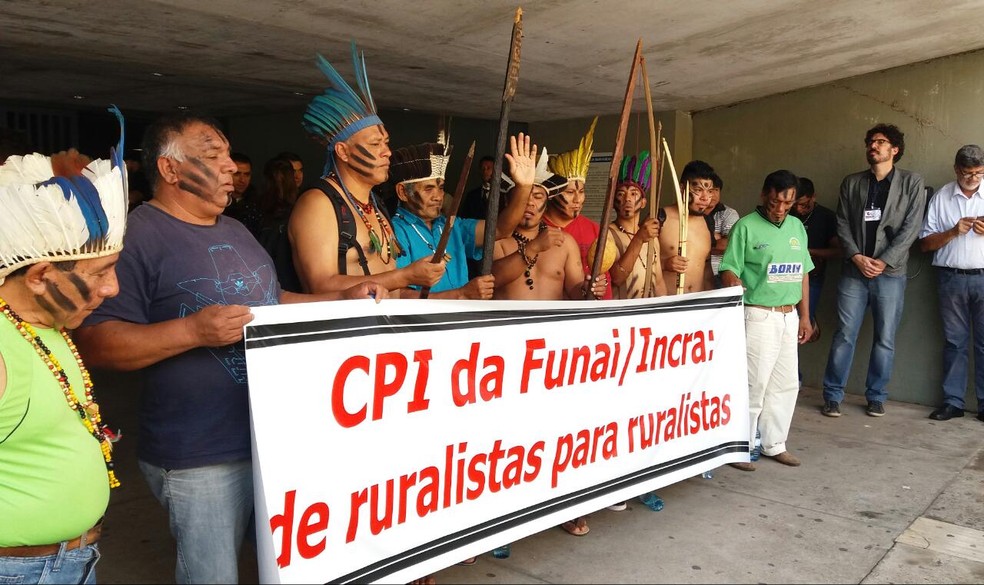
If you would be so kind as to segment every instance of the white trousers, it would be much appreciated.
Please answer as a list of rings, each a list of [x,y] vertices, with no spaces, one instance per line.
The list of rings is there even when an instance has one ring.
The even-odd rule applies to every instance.
[[[768,456],[774,456],[786,451],[786,442],[799,391],[798,368],[798,337],[799,317],[796,310],[789,313],[775,312],[747,306],[744,308],[749,396],[750,437],[753,442],[757,428],[761,435],[762,453]]]

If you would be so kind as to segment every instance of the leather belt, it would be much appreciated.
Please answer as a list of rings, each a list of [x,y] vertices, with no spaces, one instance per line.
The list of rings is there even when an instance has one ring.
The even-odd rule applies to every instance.
[[[773,312],[778,312],[786,314],[791,312],[795,309],[795,305],[784,305],[772,307],[766,306],[754,305],[746,304],[747,307],[751,307]]]
[[[30,545],[10,547],[0,547],[0,557],[41,557],[54,555],[58,553],[60,548],[60,543],[56,544],[40,545]],[[93,527],[89,529],[86,533],[69,541],[66,546],[66,551],[78,549],[78,548],[98,542],[101,536],[102,524],[102,520]]]
[[[966,269],[946,267],[936,267],[943,271],[948,272],[955,274],[966,275],[980,275],[984,274],[984,269]]]

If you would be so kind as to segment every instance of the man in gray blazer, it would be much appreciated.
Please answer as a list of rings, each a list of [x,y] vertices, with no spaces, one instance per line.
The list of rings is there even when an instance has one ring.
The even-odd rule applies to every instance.
[[[879,124],[866,131],[865,142],[868,170],[846,176],[842,181],[837,211],[837,233],[843,247],[844,265],[838,288],[838,327],[833,337],[823,381],[824,416],[840,417],[839,407],[855,354],[857,337],[867,309],[871,309],[874,328],[866,382],[867,415],[877,417],[883,416],[888,384],[893,366],[895,334],[902,315],[909,250],[917,236],[923,220],[926,199],[922,176],[893,166],[904,154],[904,135],[895,125]]]

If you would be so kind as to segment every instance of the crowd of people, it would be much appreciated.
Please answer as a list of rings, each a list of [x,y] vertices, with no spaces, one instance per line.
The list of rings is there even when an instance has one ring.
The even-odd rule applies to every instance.
[[[300,158],[285,152],[265,163],[259,193],[251,187],[252,162],[232,147],[217,121],[190,113],[163,116],[145,130],[141,151],[150,197],[130,209],[123,155],[93,161],[72,150],[50,156],[10,151],[0,169],[0,202],[7,211],[0,224],[0,443],[0,578],[19,574],[24,582],[94,582],[102,517],[116,481],[110,450],[115,435],[100,417],[86,366],[143,372],[138,464],[151,490],[167,512],[177,551],[175,578],[178,583],[237,582],[240,547],[252,527],[253,493],[247,377],[242,336],[254,306],[341,299],[430,298],[578,301],[654,297],[732,286],[743,288],[751,437],[761,434],[763,455],[789,467],[801,464],[786,444],[798,392],[798,345],[820,339],[815,313],[829,262],[842,255],[845,264],[837,286],[836,324],[823,381],[823,415],[838,417],[864,314],[870,309],[875,327],[865,391],[868,416],[884,417],[897,328],[902,314],[909,249],[917,239],[939,269],[940,306],[945,338],[942,406],[929,415],[937,421],[962,416],[972,338],[978,403],[984,405],[984,205],[979,187],[984,173],[984,150],[966,145],[955,154],[954,177],[928,204],[921,176],[895,166],[905,151],[904,135],[895,125],[877,124],[863,138],[868,168],[843,178],[836,211],[818,205],[812,181],[782,168],[764,177],[759,206],[743,215],[722,201],[723,180],[708,162],[693,159],[676,178],[686,195],[686,211],[674,205],[646,214],[656,161],[650,152],[628,154],[620,164],[611,224],[602,227],[582,214],[596,120],[574,149],[550,156],[523,133],[510,137],[502,177],[492,177],[493,157],[481,159],[483,185],[472,193],[467,215],[448,208],[444,182],[451,149],[445,140],[393,149],[364,79],[354,91],[324,59],[320,63],[331,84],[309,107],[303,125],[326,149],[326,172],[306,188]],[[612,258],[594,278],[592,246],[606,229]],[[501,181],[503,198],[494,228],[485,222],[491,181]],[[391,215],[375,191],[388,180],[398,199]],[[561,525],[572,536],[588,534],[587,518],[580,516]],[[475,274],[476,263],[491,252],[490,273]],[[484,249],[486,229],[494,229],[494,248]],[[50,205],[14,204],[39,197]],[[754,472],[755,462],[731,465]]]

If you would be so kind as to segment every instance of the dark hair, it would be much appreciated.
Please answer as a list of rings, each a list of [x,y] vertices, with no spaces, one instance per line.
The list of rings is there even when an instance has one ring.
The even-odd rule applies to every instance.
[[[493,156],[489,155],[485,155],[479,160],[480,164],[487,161],[490,162],[495,162],[495,158]]]
[[[984,150],[979,146],[975,144],[969,144],[961,147],[957,152],[955,158],[955,165],[960,168],[972,168],[984,166]]]
[[[264,186],[259,199],[259,208],[265,219],[270,218],[289,211],[298,197],[298,191],[294,177],[294,170],[289,160],[275,157],[266,163],[263,170],[264,178]]]
[[[196,123],[202,123],[216,130],[220,135],[224,136],[218,121],[212,118],[186,112],[166,115],[157,119],[146,128],[142,141],[143,165],[148,182],[152,190],[156,190],[156,186],[160,178],[157,162],[171,144],[176,135],[180,134],[189,126]]]
[[[233,152],[229,155],[233,161],[237,163],[241,163],[248,164],[252,167],[252,162],[250,158],[246,154],[239,152]]]
[[[714,188],[716,188],[719,190],[723,189],[723,181],[719,175],[715,172],[713,172],[711,178],[712,183]]]
[[[283,151],[273,158],[293,162],[299,162],[303,164],[303,160],[296,153],[289,151]]]
[[[815,195],[815,190],[814,183],[808,178],[799,176],[797,184],[797,198]]]
[[[683,184],[694,179],[705,179],[712,180],[715,173],[714,169],[706,162],[698,160],[694,160],[687,163],[683,169],[680,180]]]
[[[894,157],[892,162],[897,162],[902,158],[905,149],[904,134],[897,126],[890,124],[878,124],[868,130],[865,136],[865,145],[867,145],[874,134],[882,134],[888,139],[892,146],[897,147],[898,151]]]
[[[772,172],[765,178],[762,189],[762,194],[766,195],[773,190],[778,193],[797,187],[798,179],[793,173],[787,170],[781,169]]]

